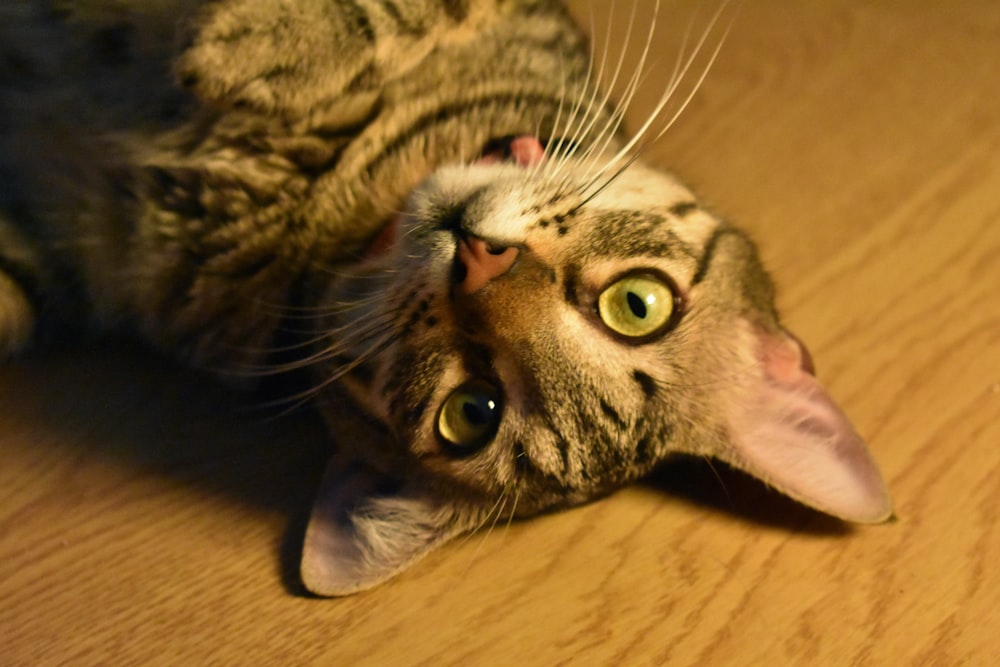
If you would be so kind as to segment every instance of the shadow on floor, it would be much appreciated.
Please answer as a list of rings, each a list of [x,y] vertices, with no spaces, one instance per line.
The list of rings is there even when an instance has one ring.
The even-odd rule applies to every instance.
[[[163,475],[236,502],[287,516],[286,528],[278,541],[279,567],[284,584],[291,594],[307,595],[297,575],[301,546],[312,498],[332,448],[331,439],[319,417],[306,407],[289,411],[267,404],[290,390],[273,386],[268,393],[244,394],[224,388],[211,379],[180,368],[176,364],[128,343],[107,343],[97,347],[55,352],[0,367],[0,410],[30,432],[45,435],[38,440],[90,457],[110,459],[152,475]],[[723,464],[690,457],[679,457],[666,463],[641,485],[680,501],[734,515],[751,522],[792,531],[834,535],[851,531],[845,524],[806,509]]]

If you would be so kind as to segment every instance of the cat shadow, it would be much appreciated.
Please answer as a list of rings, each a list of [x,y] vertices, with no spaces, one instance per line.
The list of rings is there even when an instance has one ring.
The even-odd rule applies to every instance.
[[[0,424],[0,458],[4,457],[8,418],[16,419],[18,433],[73,460],[109,462],[140,474],[176,480],[202,494],[259,510],[264,515],[286,516],[284,527],[276,537],[277,566],[284,587],[292,594],[305,595],[298,571],[302,541],[314,495],[333,446],[325,426],[314,411],[278,399],[291,394],[289,389],[270,384],[265,392],[239,392],[130,342],[111,341],[92,346],[51,350],[0,366],[0,414],[7,415]]]
[[[849,524],[806,507],[772,489],[757,479],[720,461],[685,455],[675,455],[639,482],[641,486],[667,496],[674,500],[739,518],[744,521],[765,527],[819,536],[840,536],[849,534],[855,529]]]
[[[309,408],[288,409],[290,403],[277,400],[292,390],[271,384],[268,392],[250,394],[234,391],[131,343],[116,341],[90,347],[49,352],[0,367],[0,413],[16,416],[22,433],[27,429],[35,441],[65,450],[65,454],[118,463],[145,474],[178,480],[203,493],[286,517],[284,527],[276,537],[277,567],[284,586],[291,595],[309,596],[298,575],[301,550],[312,501],[333,446],[324,422]],[[850,531],[843,523],[812,512],[771,491],[750,477],[717,463],[680,457],[665,464],[640,484],[678,500],[732,515],[751,522],[789,530],[831,535]]]

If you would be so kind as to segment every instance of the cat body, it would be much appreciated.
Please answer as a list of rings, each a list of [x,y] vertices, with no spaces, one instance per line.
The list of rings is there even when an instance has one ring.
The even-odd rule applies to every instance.
[[[0,9],[0,35],[7,53],[0,73],[0,355],[83,331],[130,330],[189,364],[231,379],[308,366],[316,380],[313,395],[350,463],[330,465],[303,549],[303,580],[319,594],[345,594],[377,584],[443,541],[503,516],[525,516],[598,497],[646,473],[675,451],[724,459],[807,504],[852,521],[879,522],[892,512],[884,486],[860,438],[813,376],[807,351],[778,322],[771,283],[746,236],[710,213],[672,176],[641,164],[616,130],[620,115],[595,88],[585,40],[561,6],[541,0],[250,0],[126,2],[16,0]]]

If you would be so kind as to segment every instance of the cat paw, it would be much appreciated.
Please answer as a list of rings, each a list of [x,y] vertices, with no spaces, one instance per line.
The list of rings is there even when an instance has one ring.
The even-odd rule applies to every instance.
[[[32,306],[16,282],[4,273],[0,272],[0,360],[11,357],[25,350],[31,342],[35,324],[35,318]]]

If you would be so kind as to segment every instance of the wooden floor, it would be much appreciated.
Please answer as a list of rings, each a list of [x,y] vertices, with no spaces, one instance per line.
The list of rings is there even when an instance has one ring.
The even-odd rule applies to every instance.
[[[383,588],[342,600],[303,597],[295,577],[296,542],[328,447],[321,428],[309,415],[270,420],[238,398],[142,351],[115,346],[59,352],[0,368],[0,664],[324,664],[987,665],[1000,651],[1000,4],[993,0],[881,2],[750,0],[742,5],[717,63],[682,118],[650,154],[685,177],[713,206],[754,233],[779,284],[786,321],[811,347],[821,376],[869,441],[894,496],[899,521],[880,527],[848,528],[776,497],[755,482],[693,462],[670,466],[649,483],[580,509],[498,529],[446,547]],[[681,32],[665,30],[631,119],[637,126],[674,65]],[[661,22],[686,25],[694,2],[669,4]],[[622,0],[612,32],[618,50],[631,7]],[[603,32],[609,3],[599,2],[595,24]],[[589,23],[587,2],[577,2],[580,19]]]

